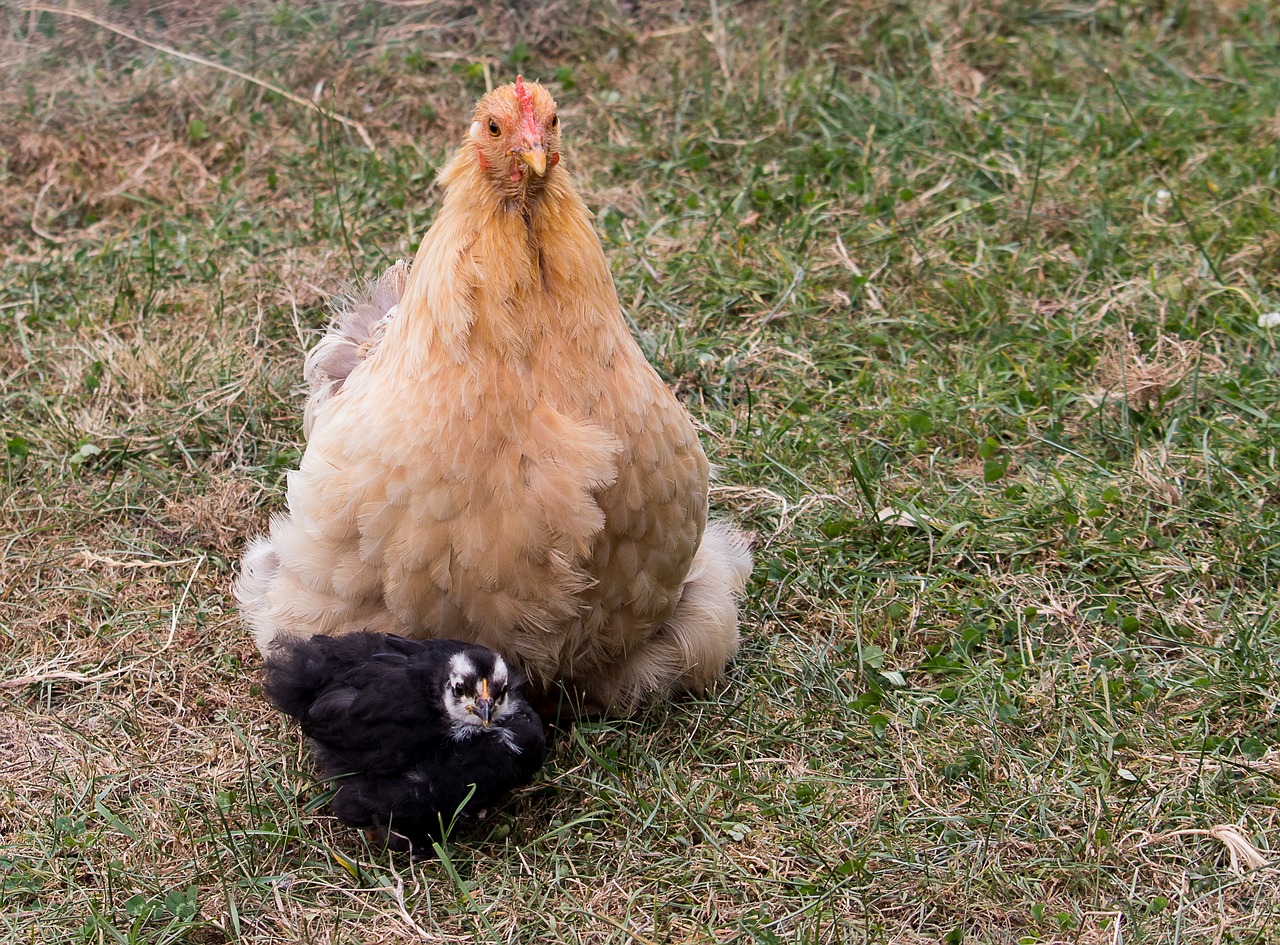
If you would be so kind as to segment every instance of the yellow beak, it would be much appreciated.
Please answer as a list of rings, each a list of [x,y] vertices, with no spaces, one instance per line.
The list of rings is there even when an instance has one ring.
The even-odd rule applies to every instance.
[[[540,144],[527,149],[522,149],[516,152],[518,156],[539,178],[545,174],[547,161],[545,152]]]

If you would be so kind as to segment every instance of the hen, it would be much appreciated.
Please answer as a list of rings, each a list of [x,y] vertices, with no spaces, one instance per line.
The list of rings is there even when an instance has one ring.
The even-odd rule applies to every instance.
[[[412,264],[393,265],[366,301],[351,305],[308,357],[307,447],[298,470],[289,474],[287,508],[246,551],[236,591],[244,617],[265,653],[278,634],[339,634],[368,629],[417,637],[456,637],[500,652],[541,690],[558,680],[592,706],[627,713],[647,698],[679,687],[699,691],[720,677],[738,647],[737,602],[752,566],[745,537],[731,525],[707,521],[709,466],[688,414],[648,363],[628,331],[591,217],[561,160],[561,129],[554,100],[542,86],[517,79],[479,101],[465,141],[440,174],[445,199]]]
[[[266,661],[264,690],[275,707],[301,721],[303,732],[314,741],[321,774],[338,782],[331,806],[342,823],[372,831],[376,839],[399,847],[407,839],[419,857],[445,836],[455,817],[468,821],[513,788],[528,783],[544,761],[545,738],[540,720],[523,698],[521,678],[511,673],[499,655],[481,647],[447,640],[414,641],[364,631],[339,637],[278,639]]]

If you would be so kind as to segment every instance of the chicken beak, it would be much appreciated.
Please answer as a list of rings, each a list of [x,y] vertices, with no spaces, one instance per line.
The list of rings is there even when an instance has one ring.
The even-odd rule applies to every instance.
[[[519,149],[516,154],[536,175],[540,177],[545,175],[547,164],[546,154],[540,142],[528,148]]]
[[[493,701],[490,695],[489,682],[486,678],[480,681],[478,696],[475,701],[474,710],[481,720],[482,724],[485,728],[490,728],[493,705]]]

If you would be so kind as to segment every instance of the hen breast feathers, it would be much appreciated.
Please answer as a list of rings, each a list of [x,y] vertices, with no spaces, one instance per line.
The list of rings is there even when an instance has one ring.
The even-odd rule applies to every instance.
[[[440,175],[447,196],[407,275],[394,267],[373,297],[320,343],[339,368],[328,373],[315,359],[309,440],[300,468],[289,475],[288,508],[247,551],[237,592],[246,619],[264,651],[278,634],[344,633],[366,629],[422,637],[446,635],[497,649],[539,685],[562,679],[595,703],[623,711],[675,685],[698,690],[718,677],[738,646],[736,602],[751,567],[743,535],[725,524],[707,525],[708,464],[687,413],[645,359],[626,327],[599,240],[563,166],[549,166],[540,192],[520,203],[496,187],[469,140]]]

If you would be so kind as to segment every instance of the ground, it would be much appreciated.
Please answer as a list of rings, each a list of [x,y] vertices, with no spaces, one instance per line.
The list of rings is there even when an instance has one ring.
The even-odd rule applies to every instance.
[[[71,8],[0,4],[0,653],[0,936],[14,942],[1123,942],[1280,941],[1277,706],[1280,647],[1273,590],[1280,573],[1280,354],[1267,315],[1280,307],[1280,15],[1263,1],[1149,3],[623,2],[150,3],[115,0]],[[435,178],[480,93],[520,72],[546,82],[561,103],[567,163],[587,197],[637,337],[695,417],[718,472],[714,506],[755,533],[757,565],[743,616],[744,647],[722,692],[657,707],[636,720],[582,723],[557,732],[544,774],[436,860],[416,865],[377,851],[330,818],[299,733],[262,700],[259,660],[228,595],[242,543],[282,504],[284,474],[299,460],[302,355],[328,317],[327,300],[411,252],[441,202]]]

